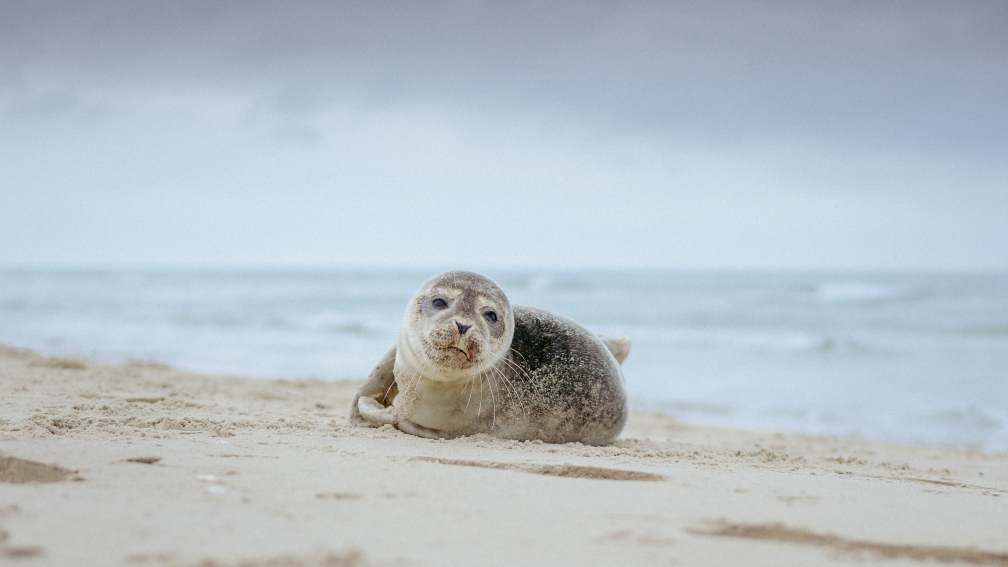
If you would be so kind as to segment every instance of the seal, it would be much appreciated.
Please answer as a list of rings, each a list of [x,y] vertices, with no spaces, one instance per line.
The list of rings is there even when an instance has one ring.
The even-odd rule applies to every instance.
[[[622,431],[628,417],[627,398],[620,365],[629,353],[630,341],[625,337],[614,339],[592,333],[570,319],[542,309],[511,304],[502,289],[490,279],[474,272],[450,271],[429,279],[408,302],[397,341],[384,355],[354,397],[349,418],[357,425],[378,427],[389,424],[406,433],[431,438],[450,438],[481,433],[506,439],[537,440],[553,443],[579,442],[594,445],[609,443]]]

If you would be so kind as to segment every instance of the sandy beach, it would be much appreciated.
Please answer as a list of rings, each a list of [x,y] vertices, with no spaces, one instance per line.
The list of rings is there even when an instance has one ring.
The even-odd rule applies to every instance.
[[[659,415],[634,413],[620,438],[608,447],[505,441],[483,436],[433,442],[390,430],[352,427],[345,418],[357,381],[273,380],[195,374],[153,363],[113,364],[45,356],[15,347],[0,347],[0,563],[15,565],[254,566],[351,565],[807,565],[879,562],[889,565],[933,563],[1008,565],[1008,455],[692,425]]]

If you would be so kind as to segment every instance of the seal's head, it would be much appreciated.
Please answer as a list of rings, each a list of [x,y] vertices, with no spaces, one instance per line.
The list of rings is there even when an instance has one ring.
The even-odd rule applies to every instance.
[[[426,282],[411,299],[404,316],[396,359],[397,367],[404,363],[430,380],[445,382],[468,380],[489,368],[507,354],[514,332],[514,315],[507,297],[496,283],[482,275],[463,271],[453,271],[438,275]]]

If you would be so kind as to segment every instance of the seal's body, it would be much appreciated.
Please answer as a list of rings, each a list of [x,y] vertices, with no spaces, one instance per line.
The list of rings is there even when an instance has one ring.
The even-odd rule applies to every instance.
[[[446,438],[482,433],[509,439],[604,444],[620,434],[628,415],[626,396],[620,364],[629,352],[629,339],[614,340],[594,335],[570,319],[537,308],[511,305],[499,287],[486,277],[469,272],[449,272],[432,278],[414,295],[407,308],[399,338],[359,390],[351,410],[351,421],[363,425],[391,424],[408,433],[434,438]]]

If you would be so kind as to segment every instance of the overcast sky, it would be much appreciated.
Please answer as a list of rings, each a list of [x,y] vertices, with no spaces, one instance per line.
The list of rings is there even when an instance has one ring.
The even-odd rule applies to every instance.
[[[0,4],[0,265],[554,267],[1008,269],[1008,6],[1007,2],[439,2],[122,2],[7,0]]]

